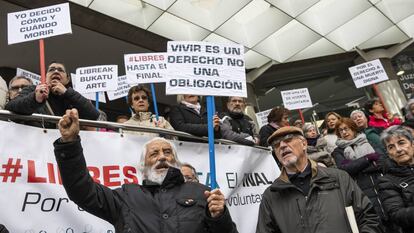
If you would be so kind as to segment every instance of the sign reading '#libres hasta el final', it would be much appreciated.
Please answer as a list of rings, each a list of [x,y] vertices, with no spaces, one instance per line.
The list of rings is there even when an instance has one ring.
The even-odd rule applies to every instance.
[[[296,89],[284,91],[281,91],[282,99],[283,99],[284,107],[290,110],[301,109],[308,108],[312,107],[312,103],[309,92],[307,88],[299,88],[301,89]]]
[[[98,66],[94,66],[78,68],[77,67],[76,71],[77,82],[76,87],[79,93],[90,93],[104,91],[115,91],[118,87],[118,69],[117,65],[102,65]]]
[[[356,87],[359,88],[380,82],[388,80],[388,77],[379,59],[375,59],[377,60],[370,61],[356,66],[350,67],[349,68],[351,75]]]
[[[247,97],[244,55],[244,49],[242,45],[232,44],[216,44],[205,42],[177,41],[169,41],[167,47],[168,58],[167,59],[167,72],[166,95],[179,94],[188,94],[218,96],[236,96]]]
[[[13,44],[28,41],[36,40],[63,34],[72,33],[69,7],[69,3],[60,4],[36,9],[10,13],[8,15],[8,44]]]
[[[166,61],[167,53],[142,53],[140,54],[128,54],[124,55],[124,59],[127,82],[132,84],[155,83],[166,82],[164,74],[166,71]]]

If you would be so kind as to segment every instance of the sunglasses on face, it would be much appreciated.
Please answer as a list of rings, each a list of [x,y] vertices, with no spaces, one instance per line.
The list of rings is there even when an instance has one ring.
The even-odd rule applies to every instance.
[[[52,72],[57,71],[61,73],[66,73],[64,69],[60,67],[49,67],[48,71],[46,72]]]
[[[141,100],[141,99],[145,101],[146,100],[148,99],[148,96],[144,95],[142,96],[136,96],[135,95],[134,100]]]

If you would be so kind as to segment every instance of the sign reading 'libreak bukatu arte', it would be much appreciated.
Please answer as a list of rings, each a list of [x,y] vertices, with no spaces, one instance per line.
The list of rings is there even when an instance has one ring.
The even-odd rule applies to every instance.
[[[102,65],[98,66],[94,66],[78,68],[76,70],[76,74],[77,82],[76,86],[77,90],[81,93],[90,93],[104,91],[113,91],[117,89],[118,85],[118,69],[117,65]]]
[[[388,80],[388,77],[379,59],[377,59],[372,61],[360,64],[361,65],[354,66],[349,68],[349,70],[356,87],[359,88],[380,82]]]
[[[8,15],[8,44],[13,44],[28,41],[36,40],[63,34],[72,33],[69,7],[69,3],[60,4],[36,9],[10,13]]]
[[[173,41],[169,41],[167,47],[168,58],[167,59],[167,71],[166,94],[188,94],[218,96],[236,96],[247,97],[246,84],[244,53],[244,49],[242,45],[232,44],[216,44],[204,42],[191,42],[187,41],[183,42]]]
[[[166,71],[166,53],[143,53],[141,54],[128,54],[124,55],[124,59],[127,82],[131,84],[156,83],[166,82],[164,74]]]
[[[296,89],[284,91],[281,91],[281,94],[284,105],[284,107],[290,110],[301,109],[308,108],[312,107],[312,103],[309,92],[307,88],[299,88],[301,89]]]

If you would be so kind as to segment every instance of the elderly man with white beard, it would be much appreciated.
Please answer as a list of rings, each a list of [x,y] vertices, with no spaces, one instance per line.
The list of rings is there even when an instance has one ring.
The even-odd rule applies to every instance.
[[[64,186],[69,198],[80,207],[90,213],[109,222],[114,225],[116,232],[133,232],[154,233],[163,232],[168,233],[173,232],[180,233],[236,233],[237,230],[225,205],[225,198],[219,189],[210,191],[208,187],[195,182],[185,182],[179,169],[180,165],[174,145],[164,138],[154,138],[144,145],[140,166],[144,179],[142,185],[134,184],[125,184],[119,188],[112,190],[93,181],[87,169],[79,136],[79,117],[76,109],[66,110],[66,113],[59,122],[60,138],[54,142],[55,153]]]

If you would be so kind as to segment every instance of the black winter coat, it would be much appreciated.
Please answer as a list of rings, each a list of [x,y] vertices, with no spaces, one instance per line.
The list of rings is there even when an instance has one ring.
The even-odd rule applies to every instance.
[[[174,106],[171,110],[170,115],[169,113],[170,119],[170,123],[175,130],[186,132],[199,137],[208,136],[207,113],[202,107],[199,115],[194,109],[189,108],[183,104],[180,103],[178,106]],[[215,131],[215,138],[221,138],[221,134],[219,129],[219,131]]]
[[[345,207],[352,206],[360,233],[381,233],[382,231],[379,225],[379,219],[374,210],[369,200],[352,179],[345,172],[338,169],[319,167],[312,160],[311,164],[312,174],[309,193],[305,193],[289,181],[286,171],[283,169],[281,174],[264,193],[262,201],[260,205],[259,215],[256,233],[350,233],[351,229],[346,217]]]
[[[52,93],[49,94],[47,101],[50,105],[51,109],[53,110],[53,114],[49,111],[46,105],[46,102],[38,103],[35,98],[35,90],[36,86],[35,85],[24,88],[21,92],[17,97],[6,104],[5,109],[19,114],[29,115],[34,113],[38,113],[48,115],[53,115],[60,116],[64,115],[67,109],[76,108],[79,113],[79,117],[82,119],[96,120],[99,116],[99,112],[95,108],[91,102],[69,86],[66,91],[63,95],[55,95]]]
[[[69,198],[86,211],[113,224],[117,233],[225,233],[238,233],[236,228],[226,207],[222,216],[215,218],[210,217],[204,192],[208,187],[198,183],[190,182],[184,183],[184,179],[179,169],[170,168],[162,185],[155,184],[144,180],[143,185],[131,184],[125,184],[120,188],[112,190],[100,184],[94,182],[89,174],[83,154],[83,150],[79,138],[76,142],[62,143],[57,139],[54,143],[56,160],[57,160],[63,184]]]
[[[270,145],[267,143],[267,139],[278,129],[276,128],[275,128],[269,124],[268,124],[261,127],[259,132],[260,138],[260,146],[267,147]]]
[[[390,159],[388,159],[384,170],[386,174],[382,177],[379,178],[379,193],[383,206],[389,217],[390,222],[400,227],[403,233],[410,233],[414,232],[414,166],[400,166]]]
[[[375,209],[377,213],[383,220],[387,220],[385,213],[379,200],[378,193],[378,177],[381,176],[382,170],[382,162],[384,158],[381,158],[379,162],[375,164],[371,162],[364,156],[360,158],[353,160],[344,163],[345,158],[344,153],[344,148],[337,147],[332,153],[332,156],[336,162],[337,168],[344,170],[353,178],[361,189],[368,197],[373,204]]]

